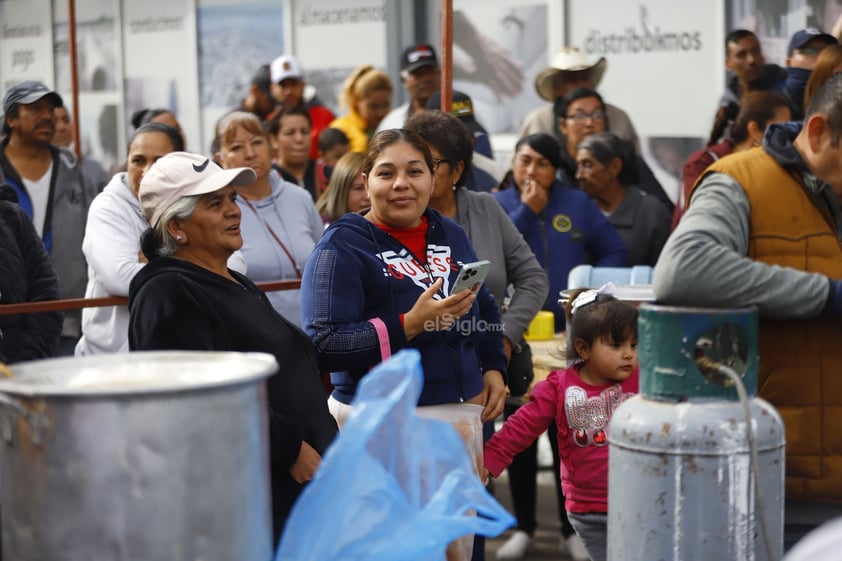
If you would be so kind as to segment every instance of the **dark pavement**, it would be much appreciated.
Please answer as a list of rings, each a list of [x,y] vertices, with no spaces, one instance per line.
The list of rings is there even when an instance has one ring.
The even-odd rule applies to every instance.
[[[571,559],[565,550],[560,549],[561,534],[556,503],[556,493],[553,481],[554,474],[550,466],[549,447],[546,437],[542,436],[539,440],[539,464],[541,468],[538,475],[537,512],[538,527],[535,535],[536,551],[522,559],[566,561]],[[499,502],[512,512],[510,491],[506,471],[494,483],[493,493]],[[505,542],[514,530],[510,529],[499,537],[486,539],[486,561],[496,561],[496,552]]]

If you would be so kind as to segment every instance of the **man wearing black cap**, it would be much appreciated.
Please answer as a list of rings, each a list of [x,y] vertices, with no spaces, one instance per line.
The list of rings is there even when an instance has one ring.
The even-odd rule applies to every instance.
[[[241,102],[240,110],[252,113],[264,121],[276,109],[277,102],[271,94],[270,89],[271,83],[270,68],[269,64],[263,64],[258,69],[252,78],[248,94]]]
[[[468,183],[468,188],[473,190],[490,192],[499,185],[506,173],[493,159],[493,154],[486,129],[475,118],[472,101],[468,95],[460,91],[453,90],[451,112],[455,116],[464,124],[474,139],[474,151],[471,169],[471,177]],[[441,106],[441,92],[436,92],[428,99],[426,107],[429,110],[439,110]]]
[[[787,52],[786,67],[787,77],[784,87],[784,92],[790,103],[792,114],[792,120],[802,120],[804,113],[804,95],[807,82],[821,52],[825,47],[839,43],[835,37],[816,28],[810,27],[796,32],[790,40]]]
[[[466,94],[457,90],[452,90],[452,98],[451,113],[458,118],[468,129],[474,139],[474,151],[493,159],[493,155],[487,131],[476,119],[471,98]],[[435,92],[428,100],[425,107],[432,110],[441,109],[441,92]]]
[[[402,127],[407,119],[417,112],[425,110],[427,102],[431,95],[440,90],[440,80],[439,65],[435,51],[430,44],[421,44],[406,48],[402,56],[401,78],[410,97],[409,101],[394,109],[382,120],[378,127],[377,131]]]
[[[73,153],[50,144],[55,132],[54,109],[63,105],[61,97],[38,81],[24,81],[6,90],[2,103],[3,114],[2,139],[0,146],[0,183],[6,183],[16,190],[20,205],[32,219],[35,228],[43,240],[57,274],[62,298],[83,298],[87,281],[87,266],[81,247],[84,234],[88,207],[97,190],[84,175]],[[76,341],[81,334],[81,313],[77,310],[65,314],[59,354],[72,354]]]

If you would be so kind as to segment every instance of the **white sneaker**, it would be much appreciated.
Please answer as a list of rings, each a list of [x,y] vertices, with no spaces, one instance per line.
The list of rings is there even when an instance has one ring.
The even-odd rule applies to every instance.
[[[534,538],[524,531],[516,530],[512,535],[497,551],[496,556],[499,561],[508,561],[522,559],[526,554],[535,552],[535,545]]]
[[[574,561],[590,561],[590,558],[585,548],[577,534],[574,533],[566,538],[562,538],[562,542],[570,557]]]

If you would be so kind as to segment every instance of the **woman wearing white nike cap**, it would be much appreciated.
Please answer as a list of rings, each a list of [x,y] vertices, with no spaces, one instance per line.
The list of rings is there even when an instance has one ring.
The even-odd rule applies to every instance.
[[[227,259],[244,244],[240,231],[241,212],[234,187],[251,185],[257,177],[251,168],[222,169],[206,157],[182,152],[173,152],[159,159],[145,174],[140,185],[139,198],[144,215],[152,227],[143,235],[141,246],[149,262],[132,280],[129,293],[129,345],[132,350],[209,350],[272,353],[283,368],[269,378],[267,390],[270,424],[270,449],[274,538],[277,543],[291,507],[306,482],[311,479],[326,448],[336,434],[336,425],[328,410],[316,362],[315,349],[307,336],[273,309],[265,294],[243,275],[227,267]]]

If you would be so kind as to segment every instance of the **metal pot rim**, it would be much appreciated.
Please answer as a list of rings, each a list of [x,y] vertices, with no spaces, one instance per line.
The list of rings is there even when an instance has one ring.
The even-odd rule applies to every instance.
[[[252,352],[248,353],[207,351],[144,351],[119,354],[60,358],[17,363],[10,366],[14,377],[9,379],[0,379],[0,393],[29,397],[46,396],[106,396],[180,392],[222,387],[246,383],[266,378],[278,370],[278,363],[271,354]],[[166,370],[177,373],[173,377],[165,378]],[[122,376],[127,371],[138,378]]]

